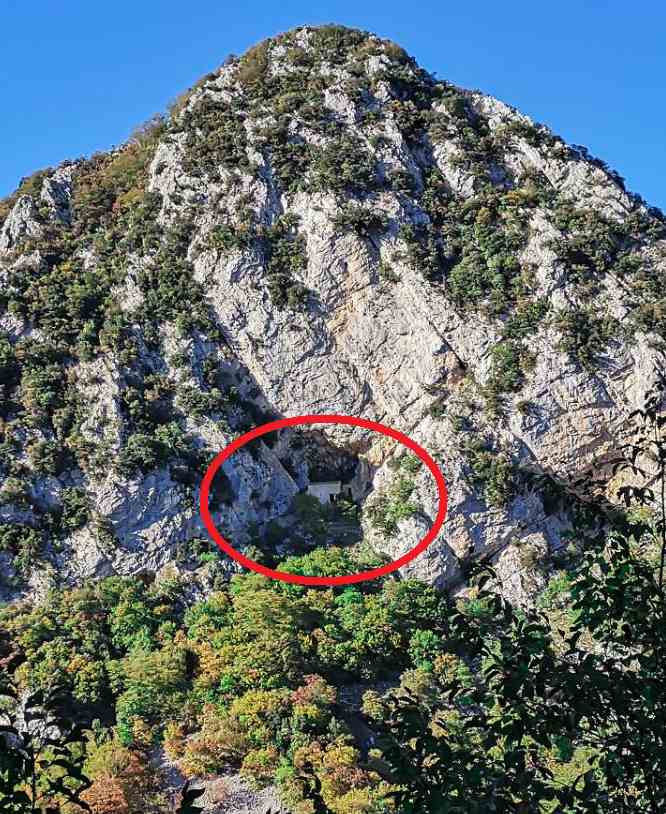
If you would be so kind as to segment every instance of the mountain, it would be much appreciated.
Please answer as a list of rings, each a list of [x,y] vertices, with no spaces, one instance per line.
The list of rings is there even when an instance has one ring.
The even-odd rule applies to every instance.
[[[532,579],[519,560],[538,562],[560,545],[567,520],[549,494],[613,456],[627,421],[663,352],[666,227],[662,215],[625,190],[622,179],[580,147],[573,147],[510,107],[482,93],[462,90],[427,74],[400,47],[369,34],[334,26],[298,29],[261,43],[210,74],[120,148],[35,173],[2,205],[0,238],[2,287],[2,554],[6,586],[18,587],[23,574],[37,583],[161,569],[189,539],[206,537],[196,507],[197,485],[208,461],[238,433],[275,416],[339,412],[377,420],[409,434],[438,458],[449,487],[450,505],[444,533],[406,572],[444,585],[458,578],[456,555],[498,551],[497,566],[508,581]],[[276,451],[263,444],[231,461],[216,518],[240,545],[250,525],[277,517],[304,483],[288,471],[289,440]],[[398,536],[365,529],[374,546],[394,557],[422,537],[436,510],[434,487],[425,472],[413,483],[422,514],[401,522]],[[374,492],[387,492],[395,476],[378,437],[326,429],[325,435],[338,449],[359,442],[372,462]]]
[[[181,723],[163,729],[168,753],[186,757],[189,775],[203,775],[242,758],[242,776],[278,783],[293,812],[310,814],[304,765],[320,765],[323,743],[299,763],[283,730],[265,747],[266,721],[245,732],[265,707],[339,736],[347,725],[362,751],[339,743],[329,766],[344,765],[345,776],[317,775],[329,812],[376,812],[387,788],[358,756],[370,742],[354,701],[336,719],[334,677],[352,699],[370,681],[376,708],[378,681],[411,664],[408,684],[424,687],[423,670],[449,675],[449,654],[432,656],[441,595],[427,586],[470,595],[464,578],[470,559],[489,557],[510,603],[531,607],[579,534],[589,497],[580,480],[609,475],[602,497],[612,503],[626,476],[612,472],[634,412],[664,361],[666,330],[666,222],[601,161],[492,97],[433,78],[398,46],[366,32],[333,26],[295,28],[228,59],[118,148],[37,172],[0,204],[0,599],[8,603],[2,620],[37,686],[52,674],[67,676],[78,704],[108,709],[111,696],[124,768],[111,772],[100,756],[112,749],[100,735],[96,747],[95,812],[128,794],[117,776],[143,777],[126,748],[154,744],[146,733],[181,713],[196,736],[188,753]],[[198,513],[199,483],[213,456],[239,434],[277,417],[317,413],[358,415],[407,433],[436,459],[448,481],[449,511],[443,530],[427,551],[401,570],[402,583],[366,586],[368,593],[270,593],[251,577],[227,587],[237,564],[215,553]],[[291,554],[333,544],[334,564],[398,557],[416,544],[434,520],[438,499],[431,476],[377,433],[331,425],[258,439],[231,457],[214,481],[211,505],[217,526],[248,554],[272,565]],[[331,517],[303,494],[315,479],[347,483],[361,508]],[[315,551],[297,567],[326,567]],[[324,604],[339,628],[316,622]],[[349,531],[355,560],[339,552]],[[210,703],[224,709],[224,738]],[[300,634],[288,637],[286,619],[298,619]],[[365,601],[371,625],[354,616]],[[294,655],[296,647],[309,654],[306,668]]]

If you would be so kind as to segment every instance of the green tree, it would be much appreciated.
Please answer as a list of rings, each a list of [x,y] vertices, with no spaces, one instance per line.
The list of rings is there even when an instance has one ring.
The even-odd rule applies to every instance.
[[[540,609],[517,611],[492,588],[493,571],[482,567],[478,596],[489,612],[479,617],[452,613],[447,632],[447,647],[480,665],[471,682],[443,671],[444,688],[434,703],[407,696],[392,696],[384,727],[384,755],[393,778],[402,785],[395,798],[401,812],[584,812],[660,812],[666,809],[666,597],[663,589],[666,552],[666,451],[664,402],[666,382],[662,374],[635,416],[637,433],[614,468],[634,473],[639,484],[622,486],[619,493],[629,511],[621,514],[598,498],[598,484],[586,484],[587,497],[603,520],[571,578],[570,601],[573,622],[563,631]],[[461,714],[462,728],[451,725],[451,717]]]
[[[0,700],[2,704],[0,715],[0,814],[58,814],[61,804],[68,802],[83,810],[90,811],[89,807],[80,797],[90,785],[90,781],[82,773],[84,758],[79,748],[85,741],[82,725],[70,722],[60,711],[64,699],[61,690],[55,688],[47,692],[40,690],[21,701],[17,687],[5,678],[0,687]]]

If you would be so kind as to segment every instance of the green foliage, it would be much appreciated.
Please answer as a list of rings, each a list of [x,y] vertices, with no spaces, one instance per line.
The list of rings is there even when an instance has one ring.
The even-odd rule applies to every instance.
[[[3,702],[0,720],[0,814],[37,814],[44,811],[58,814],[61,805],[72,804],[79,810],[92,811],[80,795],[91,785],[81,770],[84,760],[77,748],[85,741],[82,727],[71,722],[61,713],[62,697],[58,690],[32,693],[24,700],[21,721],[16,713],[19,700],[18,688],[3,676],[0,694]]]
[[[210,231],[207,240],[207,244],[210,248],[228,251],[236,249],[243,251],[249,249],[253,246],[256,236],[253,229],[249,228],[236,228],[229,224],[224,223],[216,226]]]
[[[467,439],[463,450],[469,463],[469,475],[471,482],[482,488],[484,497],[489,506],[500,508],[506,506],[514,492],[515,484],[514,467],[508,455],[501,451],[495,451],[485,442],[478,438],[474,437]]]
[[[184,699],[186,673],[185,652],[181,648],[167,646],[157,652],[148,652],[140,648],[134,649],[123,659],[117,662],[110,662],[109,667],[111,687],[118,695],[116,703],[117,731],[121,745],[130,746],[136,738],[136,724],[140,721],[152,728],[177,713]]]
[[[60,524],[65,531],[70,532],[82,527],[88,521],[90,509],[89,501],[85,491],[79,488],[74,487],[64,489],[61,494],[61,515]]]
[[[436,657],[442,650],[442,641],[433,630],[418,630],[410,637],[409,648],[409,654],[412,661],[417,668],[432,669],[432,665]]]
[[[656,217],[654,212],[647,213],[638,207],[622,221],[608,218],[595,210],[579,208],[573,201],[559,197],[555,202],[552,214],[554,224],[562,231],[562,235],[551,242],[565,270],[569,281],[582,299],[600,294],[602,277],[611,274],[623,282],[624,301],[630,312],[630,324],[641,329],[655,330],[663,334],[661,315],[664,309],[664,299],[657,268],[645,251],[651,240],[657,240],[666,236],[666,228],[662,218]],[[593,332],[602,334],[596,344],[605,344],[602,323],[611,321],[607,318],[597,318]],[[596,351],[593,346],[588,354],[583,348],[581,363],[588,365],[593,363]],[[580,316],[571,316],[570,321],[580,320]],[[588,344],[583,337],[582,346]]]
[[[550,309],[550,304],[547,298],[543,297],[534,300],[528,299],[519,301],[504,325],[504,338],[514,340],[526,339],[537,333],[540,326],[543,322]]]
[[[565,266],[569,277],[575,283],[581,284],[611,270],[615,262],[626,235],[623,225],[608,219],[595,210],[577,208],[573,202],[560,198],[556,202],[552,215],[555,226],[564,234],[553,241],[553,246]]]
[[[45,329],[55,341],[65,344],[74,344],[90,323],[93,336],[99,330],[100,322],[113,279],[112,275],[105,267],[87,270],[77,260],[68,259],[50,264],[46,272],[35,273],[29,266],[12,273],[10,286],[6,294],[9,310]]]
[[[0,335],[0,385],[6,388],[10,388],[16,384],[19,378],[20,368],[19,362],[13,345],[5,335]]]
[[[610,339],[620,339],[620,325],[612,316],[600,314],[595,310],[589,307],[579,307],[571,310],[561,311],[555,315],[553,324],[563,335],[559,346],[561,350],[572,355],[584,367],[590,369],[594,367],[598,360],[599,355],[603,353]]]
[[[288,573],[312,576],[332,576],[355,573],[363,568],[376,567],[382,564],[382,559],[376,555],[373,563],[369,564],[365,558],[359,563],[359,554],[353,550],[332,546],[327,548],[318,548],[308,554],[288,557],[278,565],[279,569]],[[286,589],[293,593],[304,593],[300,586],[291,586]]]
[[[378,185],[376,161],[364,145],[358,138],[346,134],[326,141],[323,146],[311,149],[310,179],[309,188],[311,192],[332,192],[340,195],[350,193],[359,194],[372,192]]]
[[[373,501],[371,505],[365,507],[371,524],[388,536],[394,536],[398,531],[398,525],[400,521],[411,517],[419,510],[419,506],[412,498],[416,486],[412,478],[408,475],[399,474],[391,483],[388,488]]]
[[[498,314],[506,311],[514,298],[515,282],[519,280],[520,266],[517,256],[526,244],[527,234],[525,211],[521,206],[506,206],[504,199],[507,195],[493,191],[483,195],[479,195],[462,205],[457,202],[451,205],[451,211],[446,226],[449,247],[461,259],[452,269],[447,279],[447,288],[453,301],[461,308],[470,308],[484,302],[491,314]]]
[[[185,109],[173,125],[174,128],[186,133],[185,146],[185,154],[183,164],[185,171],[196,176],[204,173],[215,180],[220,177],[220,167],[230,171],[247,171],[250,167],[247,152],[247,134],[243,122],[243,114],[224,102],[215,100],[205,92],[196,104]]]
[[[64,406],[64,372],[61,365],[62,357],[50,344],[29,344],[18,349],[22,357],[22,371],[20,387],[20,397],[22,405],[26,411],[28,421],[35,425],[48,425],[53,418],[56,411]]]
[[[387,218],[383,213],[371,210],[353,203],[347,203],[340,208],[333,220],[333,224],[336,229],[341,231],[354,230],[360,237],[367,238],[371,238],[377,233],[386,229],[387,225]]]
[[[267,285],[272,301],[279,308],[302,308],[307,302],[309,291],[295,276],[303,274],[307,265],[304,238],[297,233],[298,220],[292,217],[283,216],[276,220],[266,232],[265,248]]]
[[[351,51],[363,45],[367,38],[367,34],[356,29],[334,24],[328,24],[314,28],[311,44],[316,54],[335,63],[339,63],[345,60]]]
[[[477,573],[478,588],[474,600],[485,608],[481,615],[467,610],[450,616],[445,645],[454,653],[459,650],[481,665],[471,681],[462,680],[436,656],[438,694],[393,693],[379,705],[381,733],[386,740],[382,755],[399,786],[395,794],[397,809],[405,813],[435,810],[482,812],[491,807],[508,810],[599,812],[630,811],[660,812],[666,803],[664,728],[666,599],[664,581],[666,557],[666,508],[662,486],[666,479],[663,401],[666,383],[662,376],[637,414],[636,441],[627,445],[617,468],[639,475],[643,483],[625,485],[618,491],[628,507],[649,507],[655,522],[617,514],[605,517],[584,556],[569,574],[555,575],[541,604],[547,611],[512,608],[494,588],[494,573],[486,568]],[[570,623],[563,627],[561,615],[553,605],[570,609]],[[590,498],[598,484],[579,485]],[[647,471],[636,463],[650,460]]]
[[[42,550],[44,542],[44,537],[41,531],[30,526],[13,523],[1,523],[0,528],[0,551],[8,552],[13,555],[13,566],[20,574],[27,574],[30,568],[34,565]]]
[[[506,131],[510,136],[514,136],[525,141],[531,146],[539,148],[539,147],[551,145],[560,141],[549,130],[547,127],[541,124],[534,124],[521,120],[513,119],[504,126]]]
[[[519,389],[522,383],[524,374],[520,363],[521,359],[521,348],[517,343],[510,341],[497,343],[491,350],[491,370],[487,386],[492,394],[503,392],[513,392]]]
[[[433,280],[441,279],[442,274],[451,266],[451,257],[442,244],[441,239],[431,225],[421,224],[401,225],[399,232],[399,236],[405,243],[407,247],[406,254],[406,260],[413,268],[421,272],[426,279]]]
[[[545,589],[539,597],[538,602],[539,607],[549,609],[565,604],[569,601],[572,584],[571,575],[565,571],[558,571],[550,579]]]
[[[173,321],[186,333],[194,328],[204,329],[210,328],[202,285],[194,278],[192,262],[186,257],[192,233],[192,223],[186,219],[175,224],[166,232],[160,245],[148,264],[142,268],[138,276],[140,285],[144,293],[142,308],[146,321]]]
[[[137,471],[148,472],[161,466],[166,462],[167,452],[163,444],[150,435],[143,433],[134,433],[125,440],[119,460],[119,471],[129,477],[135,476]]]

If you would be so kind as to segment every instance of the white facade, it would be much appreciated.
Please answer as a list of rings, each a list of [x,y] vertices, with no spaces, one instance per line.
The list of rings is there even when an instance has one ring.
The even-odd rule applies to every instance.
[[[319,500],[324,505],[335,502],[340,495],[351,499],[351,489],[348,485],[344,485],[339,481],[327,481],[323,482],[313,482],[308,485],[308,493]]]

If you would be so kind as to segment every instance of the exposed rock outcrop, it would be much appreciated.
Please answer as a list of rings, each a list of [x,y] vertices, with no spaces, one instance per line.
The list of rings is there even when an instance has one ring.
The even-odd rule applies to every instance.
[[[196,454],[207,461],[235,435],[271,415],[330,413],[364,416],[405,431],[436,457],[448,479],[449,515],[439,540],[404,572],[444,585],[459,579],[459,558],[472,551],[494,553],[508,595],[523,602],[535,588],[518,552],[528,546],[543,559],[558,545],[567,517],[550,514],[528,473],[547,473],[558,482],[582,474],[617,451],[629,414],[637,407],[655,366],[663,364],[658,281],[665,273],[664,223],[603,166],[496,99],[436,82],[395,46],[356,31],[342,35],[334,48],[317,29],[302,28],[267,43],[209,76],[188,95],[166,123],[112,155],[66,165],[43,180],[39,202],[28,195],[18,197],[0,230],[0,270],[8,288],[2,320],[7,354],[5,429],[4,481],[24,477],[28,495],[20,500],[4,491],[3,521],[38,527],[49,509],[39,497],[46,463],[35,463],[35,449],[53,449],[65,460],[53,464],[54,495],[79,487],[88,498],[87,522],[60,532],[59,552],[47,544],[47,555],[67,579],[159,569],[174,558],[177,546],[204,533],[197,509]],[[238,454],[223,467],[230,489],[214,513],[220,525],[241,544],[250,526],[281,515],[301,486],[287,468],[292,436],[284,436],[277,450],[263,444]],[[366,522],[369,541],[394,558],[416,544],[436,514],[437,496],[429,474],[412,476],[419,512],[388,536]],[[373,470],[375,499],[391,487],[395,450],[383,437],[329,425],[323,431],[333,444],[363,451]],[[52,373],[40,380],[23,361],[40,341],[56,347],[36,365]],[[40,271],[28,280],[23,267],[37,251]],[[66,301],[62,314],[40,286]]]

